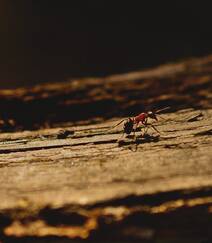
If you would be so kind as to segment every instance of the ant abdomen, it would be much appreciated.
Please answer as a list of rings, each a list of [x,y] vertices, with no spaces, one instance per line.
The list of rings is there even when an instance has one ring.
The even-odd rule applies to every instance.
[[[128,134],[128,135],[133,131],[133,127],[134,123],[132,119],[129,118],[127,122],[124,123],[124,133]]]

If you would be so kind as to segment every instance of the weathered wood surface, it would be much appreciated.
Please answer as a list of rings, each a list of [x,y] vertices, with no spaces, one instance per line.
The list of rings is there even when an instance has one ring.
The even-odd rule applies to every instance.
[[[36,129],[41,127],[56,126],[61,122],[82,121],[89,123],[109,118],[133,115],[147,109],[162,107],[169,105],[175,110],[186,108],[211,108],[212,79],[212,55],[206,57],[187,61],[183,61],[175,64],[166,64],[153,69],[101,78],[74,79],[61,83],[40,85],[30,88],[21,88],[13,90],[0,90],[0,118],[7,122],[2,126],[0,122],[0,129],[4,131],[10,131],[16,129]]]
[[[107,77],[98,94],[99,84],[96,80],[90,79],[82,81],[89,84],[84,93],[87,100],[96,105],[96,101],[102,97],[102,92],[106,92],[111,95],[110,100],[116,100],[121,110],[136,111],[139,104],[160,106],[170,103],[174,105],[169,113],[162,115],[165,119],[158,122],[157,127],[161,135],[149,130],[149,136],[141,137],[135,141],[131,138],[124,138],[122,143],[116,143],[122,132],[122,126],[109,130],[120,118],[116,117],[93,124],[93,120],[88,120],[88,124],[74,126],[66,121],[65,109],[60,110],[56,104],[63,104],[70,101],[68,107],[73,109],[73,103],[79,101],[79,107],[83,108],[83,99],[68,96],[61,101],[64,93],[74,93],[74,82],[69,84],[71,89],[58,85],[45,85],[30,91],[26,89],[11,91],[1,91],[1,96],[3,107],[8,101],[9,107],[14,105],[23,116],[22,106],[32,108],[37,100],[42,101],[45,95],[49,103],[45,107],[50,107],[51,99],[55,101],[51,111],[47,110],[47,120],[44,116],[39,121],[39,126],[45,126],[44,122],[48,121],[56,127],[29,131],[5,132],[9,129],[16,130],[28,127],[34,128],[35,117],[23,124],[24,119],[18,118],[16,110],[9,110],[7,118],[15,120],[9,124],[2,124],[2,132],[0,136],[0,228],[3,239],[17,242],[17,236],[21,237],[19,242],[23,242],[23,237],[46,237],[51,236],[86,239],[146,239],[151,240],[179,236],[211,237],[209,230],[212,225],[212,143],[211,74],[212,66],[211,57],[199,60],[177,64],[162,67],[155,70],[121,76]],[[54,107],[57,115],[61,114],[62,120],[50,119]],[[101,104],[92,118],[101,115],[105,119]],[[135,86],[129,93],[134,97],[128,97],[123,91]],[[167,86],[171,76],[174,83]],[[196,109],[177,109],[191,106]],[[152,86],[152,92],[148,96],[147,92]],[[68,131],[65,136],[61,129]],[[90,82],[95,84],[92,90]],[[39,114],[39,110],[34,110],[35,114]],[[129,85],[126,88],[122,82]],[[81,84],[76,84],[78,90]],[[107,107],[107,101],[102,107]],[[88,98],[90,93],[93,99]],[[28,104],[32,97],[33,102]],[[146,93],[144,97],[139,95]],[[153,100],[153,94],[157,94]],[[6,113],[1,116],[6,117]]]

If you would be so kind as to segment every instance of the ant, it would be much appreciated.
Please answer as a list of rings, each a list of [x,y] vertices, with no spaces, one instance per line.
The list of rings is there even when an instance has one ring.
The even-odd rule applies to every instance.
[[[137,128],[140,124],[144,126],[145,130],[143,135],[145,135],[147,131],[149,126],[153,129],[158,133],[160,134],[160,133],[153,124],[149,123],[148,122],[148,118],[154,119],[154,120],[158,121],[157,114],[161,112],[162,111],[169,109],[171,107],[168,107],[161,109],[154,112],[152,111],[145,112],[141,113],[138,115],[134,117],[121,120],[120,122],[113,127],[111,128],[114,128],[119,125],[125,121],[123,128],[123,132],[124,131],[122,136],[125,134],[129,135],[133,132],[135,137],[135,132]],[[135,129],[134,127],[135,124]]]

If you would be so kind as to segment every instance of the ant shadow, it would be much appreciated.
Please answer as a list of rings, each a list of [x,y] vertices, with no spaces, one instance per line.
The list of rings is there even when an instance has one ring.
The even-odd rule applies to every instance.
[[[153,142],[158,142],[160,137],[160,135],[155,135],[145,134],[143,135],[138,136],[132,135],[127,135],[124,140],[119,140],[118,143],[119,147],[123,147],[125,146],[127,147],[131,150],[135,152],[136,152],[139,144],[141,144]],[[132,146],[128,147],[130,146],[128,145],[135,145],[135,147],[133,150]]]

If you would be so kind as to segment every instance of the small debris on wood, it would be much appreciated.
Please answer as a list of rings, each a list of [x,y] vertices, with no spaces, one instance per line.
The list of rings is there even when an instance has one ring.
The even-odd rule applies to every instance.
[[[209,130],[202,131],[195,134],[195,136],[211,136],[212,134],[212,129],[207,129]]]
[[[75,132],[72,130],[63,129],[59,131],[57,135],[57,138],[60,139],[64,139],[70,136],[71,134],[72,136]]]
[[[192,122],[200,120],[200,118],[203,118],[203,115],[201,111],[200,113],[187,119],[187,122]]]

